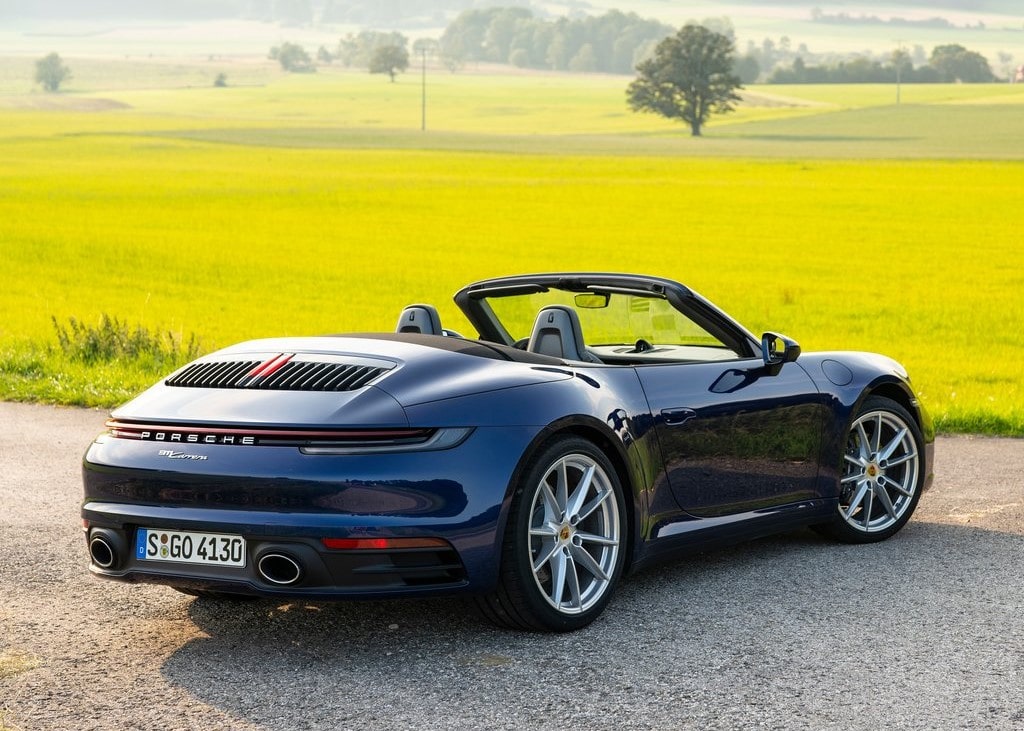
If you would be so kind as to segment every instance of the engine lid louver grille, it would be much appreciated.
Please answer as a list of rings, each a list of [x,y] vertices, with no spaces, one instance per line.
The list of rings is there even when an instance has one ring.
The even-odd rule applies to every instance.
[[[270,358],[259,360],[216,360],[192,364],[165,381],[166,385],[175,387],[336,392],[352,391],[363,387],[392,368],[391,364],[374,365],[335,358],[328,360],[313,360],[286,354],[277,354]]]

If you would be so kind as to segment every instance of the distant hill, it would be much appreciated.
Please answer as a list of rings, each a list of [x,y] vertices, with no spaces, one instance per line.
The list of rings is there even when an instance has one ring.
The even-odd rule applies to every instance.
[[[1024,17],[1024,4],[1018,0],[858,0],[854,2],[839,2],[835,0],[818,2],[803,0],[740,0],[729,3],[734,6],[741,5],[752,7],[769,7],[773,6],[804,7],[810,12],[813,8],[817,7],[835,12],[845,12],[851,15],[858,15],[869,9],[885,10],[886,14],[898,15],[903,8],[919,10],[923,8],[935,9],[937,13],[943,10],[1000,14]]]
[[[79,0],[0,0],[0,18],[16,18],[48,20],[158,19],[193,19],[198,20],[243,17],[253,4],[250,0],[90,0],[86,2]]]
[[[46,20],[164,19],[175,20],[198,20],[240,18],[264,20],[307,21],[324,17],[343,17],[354,23],[396,22],[408,17],[436,17],[443,21],[463,10],[484,4],[470,0],[90,0],[86,3],[81,0],[0,0],[0,18],[20,18]],[[488,5],[526,5],[523,0],[499,1]]]
[[[545,15],[544,9],[600,13],[612,6],[626,12],[633,11],[645,16],[658,16],[657,7],[663,6],[669,11],[678,12],[679,7],[675,0],[595,0],[588,2],[577,0],[496,0],[489,2],[478,0],[88,0],[0,0],[0,18],[64,20],[147,19],[197,20],[232,18],[246,18],[266,20],[299,20],[326,17],[345,17],[349,22],[370,24],[390,22],[397,25],[411,17],[431,17],[442,22],[469,8],[529,6],[539,15]],[[718,5],[733,12],[737,7],[762,8],[774,7],[806,8],[808,16],[815,6],[830,13],[844,12],[854,16],[869,12],[897,15],[903,10],[920,14],[922,8],[933,9],[937,15],[944,11],[990,13],[1024,17],[1024,3],[1019,0],[859,0],[855,2],[792,0],[702,0],[694,4],[694,13],[701,13]]]

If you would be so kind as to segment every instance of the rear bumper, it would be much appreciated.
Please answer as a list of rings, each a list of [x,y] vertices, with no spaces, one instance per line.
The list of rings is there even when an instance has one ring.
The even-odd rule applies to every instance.
[[[233,522],[229,516],[210,514],[207,521],[170,519],[159,510],[141,511],[114,504],[87,503],[82,512],[89,524],[85,531],[87,546],[100,539],[109,547],[110,565],[103,569],[94,559],[90,567],[92,573],[103,578],[132,582],[158,583],[187,589],[271,596],[307,597],[311,599],[368,598],[402,594],[429,594],[458,592],[470,589],[464,564],[455,548],[446,541],[436,546],[408,548],[367,548],[339,550],[328,549],[321,540],[302,533],[328,533],[337,531],[294,526],[291,532],[276,526],[277,534],[253,530],[251,524]],[[146,560],[138,555],[135,542],[141,528],[224,533],[245,537],[244,567]],[[132,522],[125,522],[130,513]]]
[[[189,451],[206,456],[206,460],[173,463],[170,471],[155,445],[104,436],[91,446],[83,464],[85,499],[82,509],[87,547],[97,536],[109,544],[113,561],[93,561],[89,569],[97,576],[121,581],[158,583],[186,589],[317,599],[372,598],[401,595],[425,595],[488,591],[497,580],[500,537],[504,529],[507,487],[522,454],[538,430],[530,427],[479,429],[455,448],[430,452],[371,455],[307,455],[293,448],[210,445],[189,446]],[[136,556],[135,543],[140,528],[243,536],[246,542],[244,567],[145,560]],[[427,546],[329,549],[323,539],[434,539]],[[283,586],[257,569],[267,555],[280,555],[299,566],[300,578]]]

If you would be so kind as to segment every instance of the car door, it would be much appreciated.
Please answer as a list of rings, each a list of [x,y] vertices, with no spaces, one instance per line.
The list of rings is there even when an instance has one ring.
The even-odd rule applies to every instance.
[[[777,369],[766,368],[761,358],[727,361],[640,365],[636,369],[650,405],[672,492],[681,509],[697,517],[715,517],[775,507],[817,497],[818,458],[826,406],[810,378],[798,363],[790,362]]]

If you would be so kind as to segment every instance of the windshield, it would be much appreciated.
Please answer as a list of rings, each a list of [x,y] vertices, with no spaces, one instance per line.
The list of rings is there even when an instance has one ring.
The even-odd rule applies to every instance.
[[[634,345],[639,338],[655,345],[686,345],[710,347],[724,347],[723,343],[676,309],[662,297],[614,292],[578,293],[555,289],[543,292],[502,297],[490,297],[485,300],[514,341],[530,337],[536,315],[543,307],[556,304],[569,306],[578,314],[584,339],[588,346],[614,345]]]

